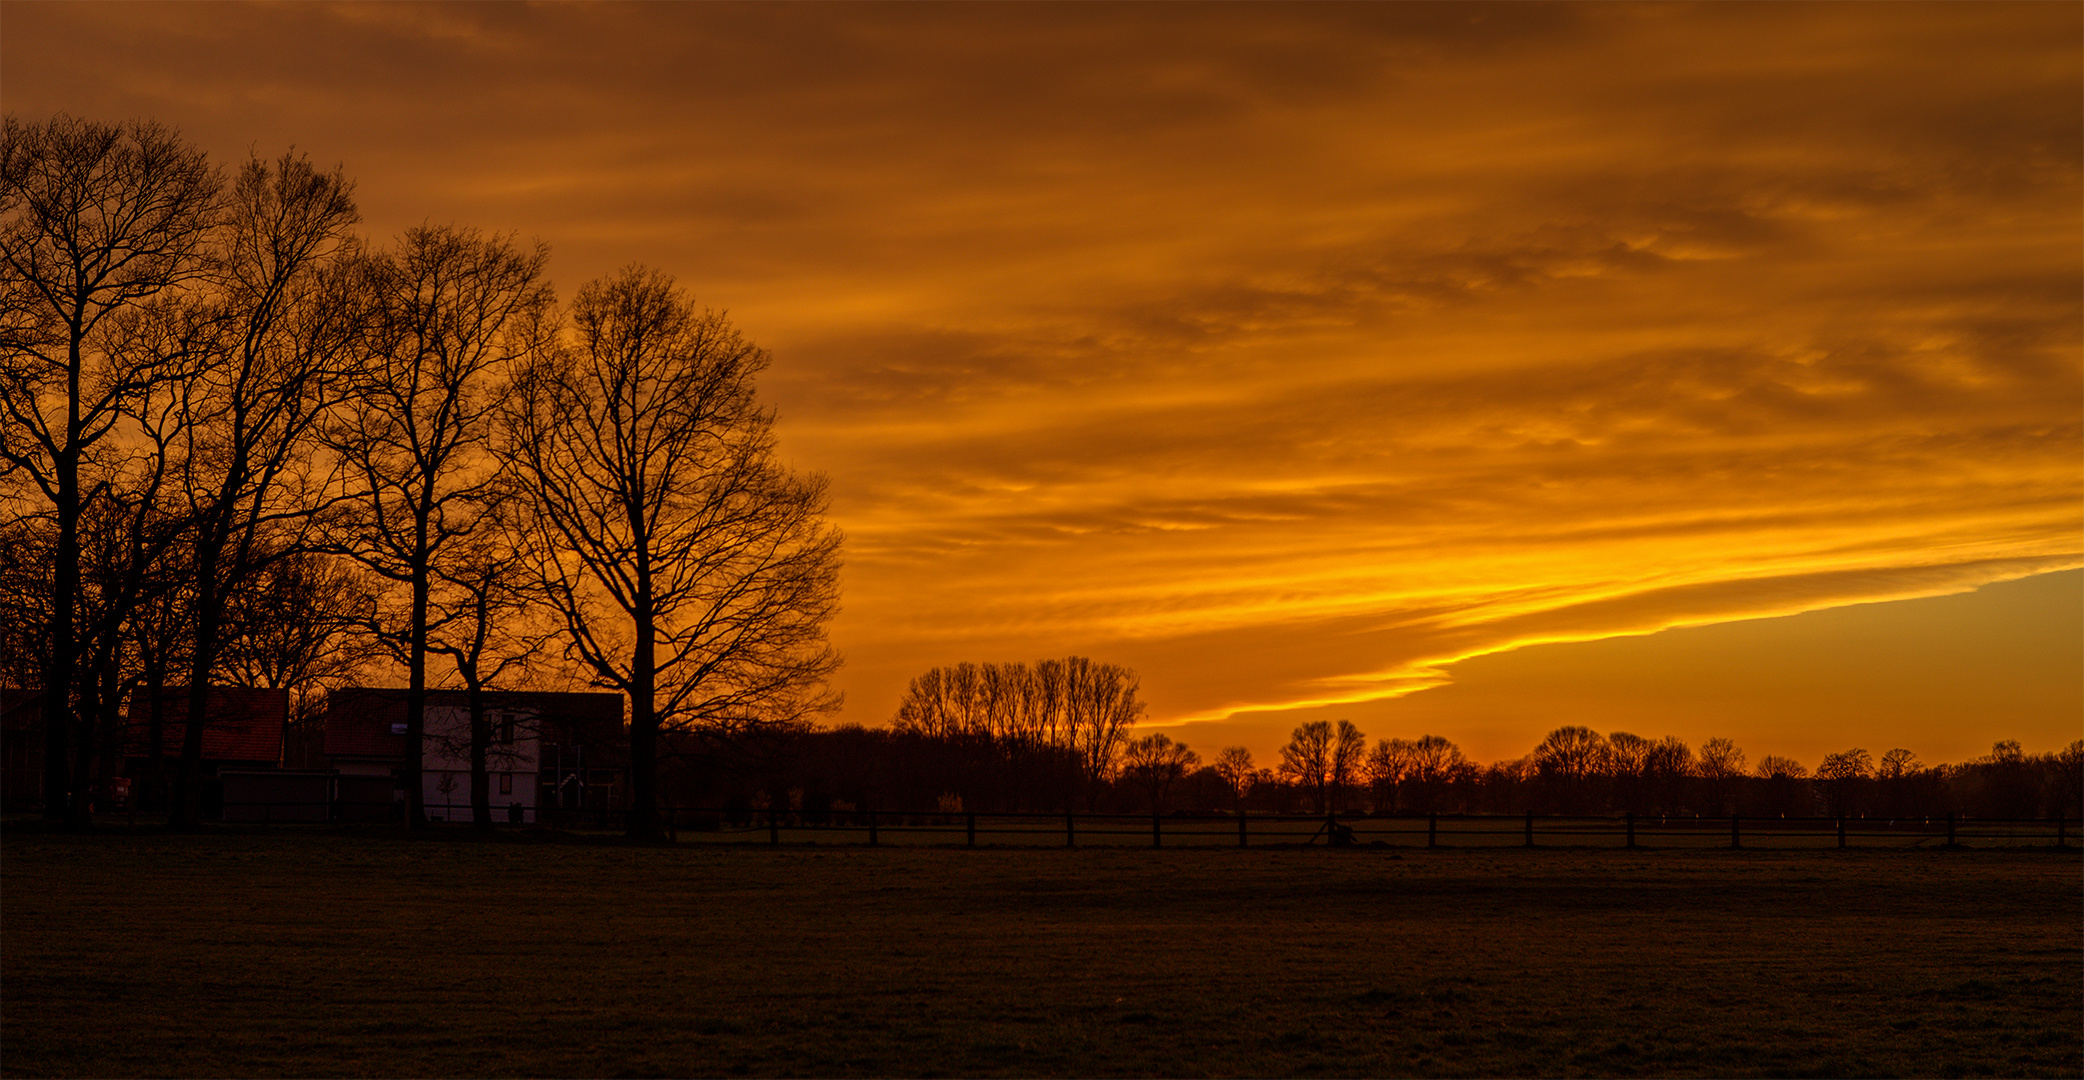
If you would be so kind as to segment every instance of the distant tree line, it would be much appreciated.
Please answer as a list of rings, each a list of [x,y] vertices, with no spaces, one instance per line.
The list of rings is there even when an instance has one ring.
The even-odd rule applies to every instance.
[[[144,787],[178,826],[196,821],[204,724],[190,723],[177,756],[161,753],[160,687],[188,687],[188,717],[203,717],[208,686],[227,683],[288,688],[307,731],[325,692],[379,666],[405,673],[411,753],[404,779],[411,823],[422,824],[422,715],[430,686],[469,692],[474,819],[489,824],[482,690],[553,680],[615,688],[630,701],[632,835],[655,836],[660,733],[795,728],[836,704],[824,681],[837,664],[823,631],[836,606],[840,535],[824,523],[825,481],[775,464],[772,413],[758,406],[753,383],[769,356],[659,273],[635,267],[583,286],[561,306],[546,279],[547,250],[465,226],[420,225],[382,248],[361,240],[351,182],[295,153],[246,160],[228,175],[169,129],[147,121],[113,125],[61,115],[36,123],[7,116],[0,138],[0,685],[42,691],[46,814],[80,828],[89,825],[87,793],[112,771],[125,701],[147,690],[151,773]]]
[[[1274,763],[1261,767],[1245,747],[1223,747],[1211,761],[1162,732],[1134,736],[1128,729],[1141,704],[1118,704],[1104,756],[1086,753],[1080,740],[1022,710],[1048,710],[1052,691],[1035,688],[1035,676],[1084,661],[962,666],[937,669],[915,680],[891,727],[793,731],[782,737],[758,760],[683,778],[679,804],[815,812],[854,809],[1058,812],[1071,809],[1121,813],[1209,812],[1390,814],[1489,813],[1902,817],[1966,814],[1990,818],[2084,817],[2084,739],[2054,753],[2027,754],[2016,741],[1998,742],[1988,756],[1957,764],[1926,765],[1905,749],[1890,749],[1878,758],[1859,748],[1826,755],[1813,771],[1786,756],[1766,755],[1753,767],[1732,740],[1712,737],[1697,750],[1677,737],[1652,738],[1573,725],[1555,728],[1522,758],[1485,764],[1473,761],[1452,741],[1437,735],[1369,741],[1351,722],[1314,721],[1297,727]],[[1106,684],[1134,693],[1135,675],[1116,667]]]

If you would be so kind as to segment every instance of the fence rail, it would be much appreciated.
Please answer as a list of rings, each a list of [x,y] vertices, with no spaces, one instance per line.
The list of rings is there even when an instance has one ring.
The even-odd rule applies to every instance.
[[[1464,848],[1545,847],[1654,849],[1797,849],[1944,846],[2008,847],[2037,846],[2069,847],[2077,822],[2072,819],[1979,819],[1955,815],[1907,818],[1853,817],[1710,817],[1624,814],[1615,816],[1465,815],[1132,814],[843,810],[821,812],[685,807],[661,809],[661,820],[676,839],[722,843],[1076,847],[1184,847],[1302,845]],[[226,801],[224,819],[246,822],[370,821],[389,817],[388,804],[293,801]],[[510,805],[491,808],[495,825],[620,830],[626,822],[626,811]],[[452,824],[470,820],[469,804],[431,803],[424,806],[431,820]]]

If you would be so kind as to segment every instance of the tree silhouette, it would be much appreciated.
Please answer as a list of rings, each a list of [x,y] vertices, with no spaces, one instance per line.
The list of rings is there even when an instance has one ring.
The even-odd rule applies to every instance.
[[[1081,764],[1080,779],[1091,802],[1109,776],[1128,732],[1143,714],[1137,675],[1127,668],[1075,656],[1043,661],[1033,665],[964,662],[930,669],[912,679],[892,721],[897,730],[936,738],[989,740],[1017,759],[1041,748],[1060,748],[1076,755]]]
[[[1336,722],[1333,734],[1329,775],[1332,806],[1337,809],[1341,796],[1353,786],[1361,777],[1367,745],[1366,737],[1347,719]]]
[[[1746,775],[1746,754],[1728,738],[1715,737],[1707,740],[1703,745],[1697,766],[1698,774],[1704,782],[1708,800],[1717,814],[1729,809],[1734,805],[1738,785]]]
[[[1126,742],[1123,753],[1123,771],[1126,778],[1144,787],[1149,797],[1149,807],[1154,814],[1163,811],[1166,791],[1200,763],[1199,755],[1183,744],[1176,743],[1163,733],[1156,733]]]
[[[2084,738],[2072,742],[2052,756],[2051,764],[2053,775],[2051,796],[2057,813],[2065,815],[2084,815]]]
[[[447,547],[474,532],[496,470],[489,459],[494,415],[508,370],[537,349],[551,294],[541,280],[548,251],[462,228],[423,226],[407,230],[395,249],[363,259],[357,266],[363,312],[351,389],[330,427],[329,440],[350,475],[348,498],[334,531],[337,547],[404,592],[404,604],[380,608],[373,625],[406,668],[407,759],[403,768],[410,824],[425,824],[421,775],[431,594]]]
[[[630,695],[631,837],[659,837],[657,771],[660,728],[693,727],[729,734],[771,725],[795,725],[838,704],[823,682],[840,661],[827,644],[823,627],[836,610],[840,535],[824,524],[825,482],[821,476],[794,474],[774,463],[773,415],[756,405],[754,379],[769,357],[742,337],[721,313],[699,308],[663,274],[635,267],[582,288],[573,302],[571,338],[550,343],[522,372],[505,411],[504,442],[534,527],[529,562],[539,593],[563,622],[567,652],[601,684]]]
[[[1595,784],[1605,776],[1610,757],[1607,740],[1586,726],[1566,726],[1551,731],[1535,749],[1534,763],[1544,784],[1565,812],[1583,813],[1596,802]]]
[[[1330,721],[1309,721],[1293,730],[1290,741],[1282,747],[1279,774],[1315,792],[1317,810],[1321,813],[1331,813],[1332,806],[1330,798],[1334,772],[1334,762],[1339,743],[1339,736]]]
[[[228,600],[225,639],[221,652],[221,675],[237,685],[287,689],[290,696],[290,725],[301,735],[309,734],[319,723],[327,691],[353,683],[384,651],[367,631],[375,591],[366,574],[352,563],[316,552],[299,552],[271,562]]]
[[[1376,810],[1395,814],[1400,808],[1405,780],[1411,769],[1415,747],[1411,741],[1400,738],[1389,738],[1377,741],[1364,763],[1364,774],[1373,792]]]
[[[496,744],[486,705],[488,691],[501,688],[510,679],[525,678],[555,631],[530,616],[528,589],[513,571],[523,531],[513,516],[524,511],[516,498],[500,497],[497,487],[482,508],[482,521],[433,567],[426,641],[428,653],[447,657],[464,687],[470,776],[473,827],[481,832],[493,828],[488,761],[498,753],[509,766],[513,759],[511,732]]]
[[[1249,790],[1256,773],[1255,761],[1249,749],[1241,746],[1229,746],[1220,751],[1212,767],[1230,788],[1235,808],[1242,809],[1244,797]]]
[[[10,114],[0,129],[0,421],[0,474],[10,474],[6,499],[27,514],[48,513],[56,524],[44,687],[46,816],[68,817],[68,733],[76,725],[91,725],[94,717],[77,715],[78,642],[75,606],[81,591],[81,523],[126,457],[114,439],[125,411],[147,388],[180,375],[188,356],[124,347],[123,314],[201,278],[210,267],[204,247],[219,221],[222,177],[173,132],[155,123],[101,124],[61,114],[41,124],[24,124]],[[84,809],[72,809],[72,821],[84,823]]]
[[[170,787],[170,825],[193,826],[199,817],[197,782],[201,759],[208,687],[224,644],[229,600],[272,562],[312,547],[315,516],[325,507],[333,478],[319,454],[319,425],[345,390],[346,356],[359,329],[347,265],[352,246],[348,230],[358,219],[349,184],[338,171],[320,172],[302,157],[286,154],[272,164],[253,158],[240,170],[230,191],[228,221],[213,246],[216,256],[211,290],[197,301],[189,318],[207,334],[197,365],[172,392],[180,439],[176,473],[190,529],[187,568],[195,605],[184,744]]]
[[[1768,755],[1760,760],[1755,773],[1764,783],[1765,810],[1769,813],[1800,816],[1810,812],[1807,768],[1791,758],[1777,755]]]
[[[1698,768],[1690,748],[1683,740],[1667,735],[1651,747],[1646,756],[1643,775],[1648,796],[1656,800],[1655,804],[1670,809],[1690,804],[1690,786]],[[1646,805],[1642,809],[1653,809]]]
[[[1623,809],[1636,812],[1646,809],[1648,778],[1651,755],[1656,745],[1654,741],[1626,732],[1612,732],[1607,738],[1606,772],[1611,780],[1615,800]]]
[[[1815,775],[1826,801],[1827,814],[1841,816],[1857,812],[1860,806],[1861,789],[1873,773],[1872,758],[1866,750],[1856,748],[1848,751],[1826,755],[1818,766]]]
[[[1430,812],[1438,807],[1446,787],[1452,779],[1468,767],[1467,759],[1459,747],[1445,737],[1428,734],[1410,744],[1406,775],[1417,796],[1415,811]]]

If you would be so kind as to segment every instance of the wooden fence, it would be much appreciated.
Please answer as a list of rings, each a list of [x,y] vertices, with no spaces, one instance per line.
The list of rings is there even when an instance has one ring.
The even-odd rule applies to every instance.
[[[1302,846],[1440,848],[1802,849],[1894,847],[2068,847],[2077,823],[2070,819],[1986,819],[1952,815],[1928,817],[1716,817],[1626,814],[1605,816],[1519,815],[1370,815],[1021,813],[849,810],[819,812],[685,807],[661,809],[661,820],[681,842],[862,845],[867,846],[1128,847]],[[622,831],[626,811],[494,806],[495,825],[578,830]],[[325,820],[373,820],[344,806],[304,801],[225,802],[225,818],[249,822],[305,822]],[[454,825],[469,819],[469,804],[428,803],[424,809],[436,824]]]
[[[2064,818],[2029,820],[1970,819],[1958,815],[1918,818],[1840,818],[1620,816],[1486,815],[1351,815],[988,813],[845,811],[823,813],[683,808],[662,813],[680,841],[904,845],[924,844],[1013,847],[1147,846],[1182,847],[1297,845],[1444,848],[1820,848],[1946,846],[2068,846],[2076,823]]]

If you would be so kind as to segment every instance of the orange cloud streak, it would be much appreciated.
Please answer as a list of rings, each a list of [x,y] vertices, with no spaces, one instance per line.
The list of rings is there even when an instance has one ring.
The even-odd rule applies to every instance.
[[[569,286],[632,259],[671,269],[779,355],[767,388],[795,463],[828,472],[848,536],[846,720],[882,721],[911,673],[931,664],[1080,652],[1137,663],[1158,722],[1189,723],[1388,698],[1444,682],[1456,661],[1519,647],[1919,596],[2083,565],[2084,382],[2079,373],[2084,18],[2074,6],[650,6],[9,6],[0,75],[10,110],[163,118],[223,157],[292,142],[348,165],[377,236],[432,215],[542,236]],[[1518,730],[1530,745],[1544,721],[1531,702]],[[1791,704],[1787,729],[1825,722]]]

